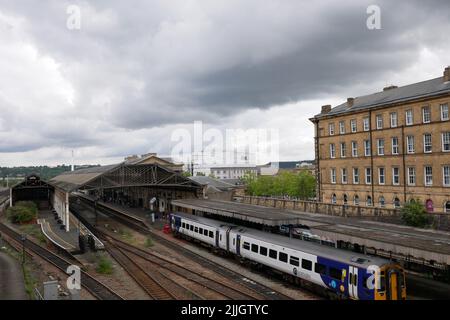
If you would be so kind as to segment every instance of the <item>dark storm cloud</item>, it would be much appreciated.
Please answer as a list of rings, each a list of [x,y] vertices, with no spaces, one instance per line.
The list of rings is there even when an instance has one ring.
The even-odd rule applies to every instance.
[[[113,1],[29,1],[10,1],[0,3],[0,14],[17,18],[21,21],[15,28],[23,31],[20,36],[24,42],[30,42],[38,50],[37,55],[51,57],[58,66],[62,78],[73,90],[73,101],[67,108],[59,101],[44,100],[48,108],[68,110],[48,114],[49,128],[38,128],[35,120],[29,123],[41,138],[30,144],[24,143],[3,147],[0,151],[32,148],[49,143],[70,146],[98,146],[109,131],[160,127],[199,120],[211,123],[222,123],[251,108],[267,109],[273,106],[330,96],[360,95],[374,90],[373,83],[414,66],[422,49],[441,50],[447,46],[450,32],[450,1],[298,1]],[[375,3],[381,7],[382,30],[367,30],[366,25],[366,7]],[[81,30],[70,31],[66,27],[66,7],[75,3],[81,7]],[[298,110],[307,114],[311,110]],[[74,121],[60,122],[68,118]]]

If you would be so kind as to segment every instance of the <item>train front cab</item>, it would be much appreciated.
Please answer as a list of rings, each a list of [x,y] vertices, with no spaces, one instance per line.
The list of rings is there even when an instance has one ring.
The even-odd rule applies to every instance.
[[[375,291],[375,300],[406,300],[406,287],[404,270],[398,265],[393,264],[384,266],[380,270],[380,280],[376,286]]]

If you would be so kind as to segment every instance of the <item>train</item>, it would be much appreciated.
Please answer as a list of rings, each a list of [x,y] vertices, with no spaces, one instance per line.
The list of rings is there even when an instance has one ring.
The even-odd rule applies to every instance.
[[[273,270],[292,282],[302,285],[308,284],[312,287],[320,289],[330,297],[342,299],[367,300],[406,300],[406,292],[405,272],[399,264],[379,257],[371,256],[310,242],[240,226],[186,213],[174,212],[170,216],[170,228],[175,236],[181,237],[199,242],[223,253],[234,256],[242,261],[247,262]]]

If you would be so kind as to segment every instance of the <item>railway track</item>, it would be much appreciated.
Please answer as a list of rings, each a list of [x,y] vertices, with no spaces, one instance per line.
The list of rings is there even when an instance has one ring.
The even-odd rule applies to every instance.
[[[6,235],[20,245],[24,244],[25,248],[28,249],[38,256],[42,258],[59,269],[65,272],[69,266],[74,264],[59,256],[28,239],[22,242],[21,235],[4,224],[0,222],[0,232]],[[101,300],[124,300],[121,296],[105,285],[98,281],[86,272],[81,269],[81,285],[89,291],[92,295]]]
[[[129,274],[146,292],[153,300],[170,300],[178,298],[167,289],[166,279],[154,272],[146,271],[125,252],[119,248],[113,245],[109,240],[106,249],[110,254]]]
[[[190,281],[194,282],[227,298],[233,300],[248,300],[252,299],[259,300],[264,300],[263,296],[257,293],[251,291],[244,287],[240,286],[238,288],[229,284],[224,281],[217,280],[210,276],[203,274],[202,273],[186,267],[170,259],[128,244],[118,239],[114,238],[113,241],[117,247],[121,248],[122,250],[133,254],[149,262],[157,268],[168,270]]]
[[[212,271],[226,278],[231,279],[236,283],[247,289],[257,293],[260,298],[271,300],[290,300],[293,299],[281,293],[275,291],[262,284],[245,278],[240,274],[206,258],[186,248],[182,247],[171,241],[164,238],[148,228],[148,227],[139,220],[134,221],[120,213],[115,214],[112,209],[105,210],[101,207],[96,209],[97,210],[134,230],[146,235],[150,235],[162,245],[174,251]],[[91,202],[83,197],[82,202],[92,207],[92,202]],[[90,225],[86,219],[83,219],[85,224]],[[251,299],[255,299],[253,296]]]

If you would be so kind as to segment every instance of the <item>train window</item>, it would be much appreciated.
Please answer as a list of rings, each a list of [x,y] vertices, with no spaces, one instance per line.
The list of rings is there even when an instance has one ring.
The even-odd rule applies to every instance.
[[[194,232],[197,233],[198,233],[198,227],[195,227]]]
[[[203,228],[199,228],[199,233],[202,234],[203,234]]]
[[[272,249],[270,249],[269,252],[269,257],[273,259],[277,259],[277,251]]]
[[[315,269],[314,271],[319,274],[323,275],[326,274],[326,266],[322,264],[318,263],[315,263]]]
[[[329,276],[335,279],[341,280],[342,275],[342,271],[338,269],[331,267],[329,269]]]
[[[288,259],[288,255],[286,253],[280,252],[279,255],[279,259],[282,263],[283,262],[287,263]]]
[[[248,242],[244,242],[243,245],[243,249],[248,250],[250,250],[250,244]]]
[[[299,258],[297,257],[290,256],[290,264],[298,267],[299,265]]]
[[[204,236],[208,236],[208,230],[206,229],[204,229]]]
[[[235,240],[237,239],[233,238],[233,247],[235,244]]]
[[[192,225],[190,225],[190,230],[193,231],[194,230],[194,226]]]
[[[264,256],[267,256],[267,248],[262,246],[260,246],[260,254]]]
[[[182,224],[182,228],[185,228],[185,223],[183,222]]]
[[[257,253],[258,253],[258,245],[254,244],[252,244],[251,247],[251,251]]]
[[[312,270],[312,262],[310,260],[302,259],[302,268],[306,270]]]
[[[222,241],[222,234],[220,234],[219,239],[219,241]]]
[[[209,236],[210,238],[214,238],[214,235],[213,231],[209,231]]]

